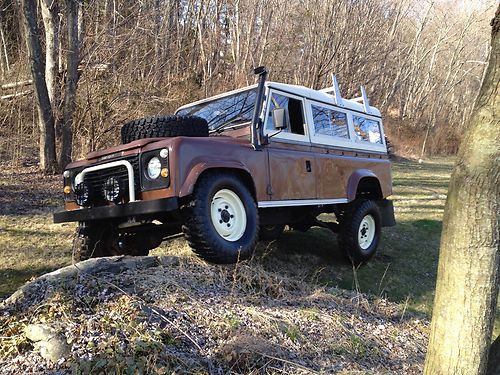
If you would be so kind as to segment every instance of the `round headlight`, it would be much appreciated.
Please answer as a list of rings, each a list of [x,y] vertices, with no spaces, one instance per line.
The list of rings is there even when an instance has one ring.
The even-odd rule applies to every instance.
[[[155,179],[159,177],[161,172],[161,163],[158,157],[154,157],[149,160],[147,167],[147,174],[149,178],[154,179]]]

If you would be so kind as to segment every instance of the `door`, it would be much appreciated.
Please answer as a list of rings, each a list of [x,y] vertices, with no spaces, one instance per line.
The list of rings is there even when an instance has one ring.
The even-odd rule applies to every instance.
[[[270,143],[266,146],[269,162],[269,177],[270,185],[268,190],[272,201],[279,201],[316,199],[316,188],[314,160],[306,121],[304,100],[299,97],[277,91],[271,90],[269,94],[268,111],[265,122],[265,132],[269,135],[276,133],[273,126],[272,111],[276,108],[285,108],[287,128],[270,138]],[[290,203],[283,202],[285,206]]]

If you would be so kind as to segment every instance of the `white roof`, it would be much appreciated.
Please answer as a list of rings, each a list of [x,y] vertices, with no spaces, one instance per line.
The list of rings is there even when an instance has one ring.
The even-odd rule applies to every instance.
[[[274,82],[266,82],[267,86],[299,96],[333,105],[336,105],[335,97],[327,93],[302,86],[296,85],[286,84]],[[348,109],[360,112],[366,113],[364,105],[358,101],[350,100],[346,98],[342,98],[342,105],[337,105],[337,106]],[[380,117],[381,115],[380,111],[376,107],[370,106],[370,115],[372,115]]]
[[[360,112],[366,113],[370,115],[381,117],[381,112],[375,107],[369,106],[370,111],[367,113],[363,104],[358,100],[342,98],[342,105],[337,105],[334,95],[302,86],[275,82],[267,81],[265,86],[312,100],[321,102],[343,108]],[[184,105],[178,108],[176,112],[187,107],[190,107],[194,105],[203,103],[234,94],[248,89],[258,87],[255,83],[254,85],[249,86],[227,92]]]

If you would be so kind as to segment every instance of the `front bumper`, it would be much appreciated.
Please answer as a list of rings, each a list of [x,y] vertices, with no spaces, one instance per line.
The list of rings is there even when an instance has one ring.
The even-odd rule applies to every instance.
[[[139,217],[162,213],[178,209],[179,206],[177,197],[172,197],[170,198],[166,198],[144,201],[136,201],[123,204],[90,208],[85,208],[68,211],[65,210],[54,213],[53,218],[54,223],[58,223],[82,221],[93,221],[111,219],[115,219],[131,217]]]

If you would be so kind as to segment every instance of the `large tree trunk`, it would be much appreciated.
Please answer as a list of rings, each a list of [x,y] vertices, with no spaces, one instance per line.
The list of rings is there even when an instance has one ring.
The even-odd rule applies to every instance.
[[[39,38],[39,30],[37,24],[37,9],[35,0],[22,0],[22,7],[27,43],[31,64],[31,70],[37,102],[37,108],[39,117],[40,135],[40,165],[41,169],[47,172],[53,172],[56,167],[56,157],[55,140],[54,121],[48,92],[45,79],[43,56]]]
[[[78,23],[79,1],[75,0],[67,0],[67,22],[68,40],[67,63],[67,68],[64,103],[64,114],[62,130],[62,141],[60,159],[60,166],[63,170],[67,164],[71,161],[72,150],[73,122],[73,117],[75,109],[76,93],[78,78],[79,50],[79,36]]]
[[[497,89],[500,78],[500,38],[498,34],[500,26],[500,6],[493,22],[490,60],[468,129],[461,145],[451,180],[444,217],[436,292],[430,338],[424,374],[484,374],[486,370],[497,301],[500,253],[499,246],[500,157],[500,100]]]

